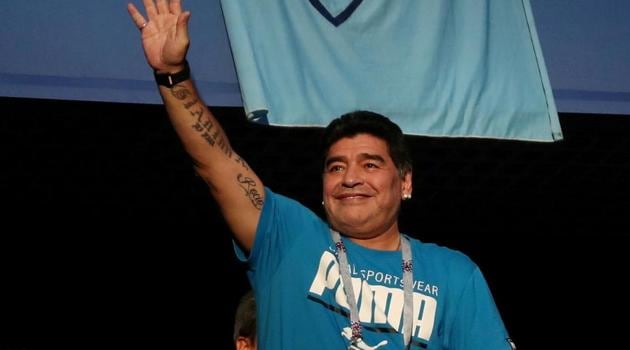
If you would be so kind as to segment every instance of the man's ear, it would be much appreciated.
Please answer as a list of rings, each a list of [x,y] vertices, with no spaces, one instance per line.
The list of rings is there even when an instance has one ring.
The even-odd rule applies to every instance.
[[[250,338],[242,336],[238,336],[235,343],[236,349],[237,350],[253,350],[256,348],[254,343]]]
[[[409,170],[402,177],[402,184],[401,182],[402,189],[402,193],[411,196],[413,188],[412,185],[412,172],[413,171]]]

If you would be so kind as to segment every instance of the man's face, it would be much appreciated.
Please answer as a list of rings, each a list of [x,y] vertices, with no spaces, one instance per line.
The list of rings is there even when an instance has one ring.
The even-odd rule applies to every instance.
[[[359,134],[353,137],[342,138],[331,146],[326,157],[323,181],[323,198],[328,219],[333,228],[351,237],[364,239],[375,237],[393,230],[398,234],[397,215],[403,193],[411,194],[411,176],[410,172],[401,177],[389,153],[387,144],[384,140],[368,134]]]

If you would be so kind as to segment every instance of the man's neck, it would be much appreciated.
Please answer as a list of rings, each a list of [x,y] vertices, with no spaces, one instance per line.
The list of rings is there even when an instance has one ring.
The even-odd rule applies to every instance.
[[[395,251],[400,249],[401,236],[396,227],[391,229],[386,232],[371,238],[366,238],[346,237],[355,243],[363,247],[376,250],[391,251]]]

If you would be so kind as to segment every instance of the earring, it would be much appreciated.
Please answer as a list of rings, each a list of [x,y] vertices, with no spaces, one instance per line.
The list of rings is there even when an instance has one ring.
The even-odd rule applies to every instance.
[[[326,205],[324,203],[324,201],[321,202],[322,206]]]
[[[406,193],[402,195],[402,199],[404,200],[408,200],[412,198],[411,194],[408,194]]]

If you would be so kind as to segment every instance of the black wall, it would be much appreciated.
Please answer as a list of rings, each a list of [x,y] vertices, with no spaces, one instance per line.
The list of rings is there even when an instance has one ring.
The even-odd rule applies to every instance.
[[[233,313],[238,299],[248,287],[243,268],[233,256],[229,233],[203,182],[196,176],[161,106],[0,98],[0,289],[0,349],[149,347],[230,349]],[[414,154],[414,199],[404,204],[401,219],[402,230],[425,241],[435,242],[463,251],[476,261],[485,273],[510,333],[521,349],[567,348],[572,346],[601,348],[605,345],[623,344],[624,324],[609,317],[624,317],[628,310],[623,285],[628,276],[630,193],[630,116],[571,115],[564,114],[560,117],[566,140],[551,144],[491,140],[408,137]],[[245,157],[268,187],[297,199],[321,214],[321,187],[317,148],[319,130],[263,127],[246,122],[241,108],[212,108],[224,125],[235,150]]]

